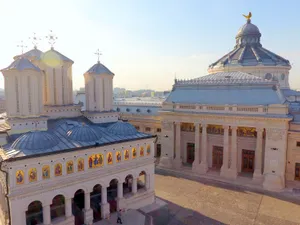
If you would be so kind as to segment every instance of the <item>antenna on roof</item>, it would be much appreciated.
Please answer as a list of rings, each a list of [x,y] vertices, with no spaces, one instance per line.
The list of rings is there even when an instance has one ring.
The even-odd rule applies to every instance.
[[[23,39],[19,45],[16,46],[22,49],[21,50],[21,51],[23,55],[24,48],[27,48],[27,46],[25,46],[23,41]]]
[[[53,47],[56,42],[56,40],[59,38],[55,35],[54,35],[52,30],[50,30],[50,32],[48,36],[45,37],[48,39],[48,43],[51,45],[51,49],[53,49]]]
[[[33,43],[35,50],[37,47],[38,41],[42,40],[40,39],[42,38],[37,37],[35,32],[34,32],[32,37],[30,37],[28,38],[32,40],[32,45]]]
[[[96,54],[98,58],[98,61],[96,62],[100,63],[100,55],[102,55],[102,54],[99,49],[99,47],[96,52],[93,54]]]

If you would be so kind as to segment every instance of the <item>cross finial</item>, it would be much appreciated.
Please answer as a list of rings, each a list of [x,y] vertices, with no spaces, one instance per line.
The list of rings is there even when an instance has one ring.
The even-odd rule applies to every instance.
[[[50,32],[48,36],[45,37],[48,39],[48,43],[51,45],[51,49],[53,49],[54,44],[55,44],[57,39],[58,39],[56,35],[54,35],[52,30],[50,30]]]
[[[38,42],[42,39],[38,37],[37,37],[35,32],[34,32],[32,37],[30,37],[28,38],[32,40],[32,45],[33,43],[35,50],[37,47]]]
[[[23,55],[24,48],[28,47],[26,46],[25,46],[23,41],[23,39],[19,45],[16,46],[22,49],[21,50],[21,51]]]
[[[102,54],[98,48],[97,51],[95,53],[98,57],[98,63],[100,63],[100,55],[102,55]]]

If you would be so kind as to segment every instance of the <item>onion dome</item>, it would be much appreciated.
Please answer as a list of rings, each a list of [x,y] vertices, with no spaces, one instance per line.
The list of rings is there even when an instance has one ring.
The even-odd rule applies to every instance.
[[[81,124],[74,126],[68,130],[66,134],[68,138],[69,138],[75,141],[86,142],[93,142],[99,140],[101,137],[100,133],[96,132],[93,128],[88,125],[84,124]]]
[[[291,67],[289,61],[262,47],[262,45],[260,42],[261,34],[257,26],[251,23],[250,16],[247,21],[239,30],[236,36],[236,44],[233,50],[209,66],[209,72],[214,73],[214,69],[222,68],[227,66],[240,68],[240,66],[285,66],[289,68]]]
[[[53,135],[46,131],[32,131],[24,134],[15,140],[11,146],[11,149],[20,150],[40,150],[52,148],[59,144],[59,138]]]
[[[86,73],[99,75],[104,74],[110,75],[114,75],[107,67],[100,63],[100,61],[99,61],[91,67]]]
[[[117,121],[119,122],[114,123],[107,128],[107,131],[115,135],[124,136],[128,136],[137,134],[138,132],[134,126],[126,122],[121,121]]]
[[[38,49],[36,48],[38,47],[33,47],[35,48],[21,55],[18,55],[13,58],[16,59],[20,57],[22,57],[32,60],[36,59],[39,60],[41,59],[41,55],[44,53]]]
[[[5,68],[0,71],[17,70],[21,71],[26,70],[34,70],[40,72],[40,69],[37,67],[26,58],[20,57],[18,58],[6,68]]]

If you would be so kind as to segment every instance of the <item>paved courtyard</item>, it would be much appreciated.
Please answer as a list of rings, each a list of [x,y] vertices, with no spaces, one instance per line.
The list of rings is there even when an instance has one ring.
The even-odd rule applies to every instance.
[[[227,184],[201,179],[195,181],[186,179],[183,177],[173,176],[177,174],[172,174],[158,170],[155,179],[155,191],[158,198],[168,203],[168,204],[155,211],[149,213],[153,218],[153,225],[193,225],[208,224],[206,225],[223,224],[248,225],[248,224],[263,225],[300,225],[300,200],[289,196],[283,197],[279,194],[275,194],[263,191],[259,193],[253,191]]]

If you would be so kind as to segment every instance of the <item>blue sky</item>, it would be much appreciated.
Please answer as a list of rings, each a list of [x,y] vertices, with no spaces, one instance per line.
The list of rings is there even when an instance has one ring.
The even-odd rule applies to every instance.
[[[299,17],[300,1],[294,0],[287,1],[277,0],[267,0],[263,1],[255,0],[212,0],[208,1],[196,0],[105,0],[64,0],[40,1],[30,0],[8,1],[0,0],[1,41],[0,46],[0,67],[3,68],[10,64],[13,56],[21,52],[16,46],[21,39],[28,43],[27,51],[33,47],[28,38],[35,31],[40,37],[45,37],[51,28],[58,37],[57,43],[54,48],[75,61],[73,68],[73,77],[74,89],[84,86],[83,73],[98,60],[94,54],[98,47],[103,53],[100,61],[115,73],[114,86],[123,87],[130,89],[150,88],[160,90],[170,89],[173,83],[175,74],[179,78],[192,78],[206,75],[207,66],[222,56],[233,48],[237,31],[246,22],[242,15],[251,11],[253,15],[252,22],[259,27],[262,34],[262,43],[264,47],[290,60],[293,67],[290,74],[290,83],[293,88],[300,88],[300,36]],[[49,46],[44,38],[39,45],[39,50],[48,50]],[[5,86],[1,75],[0,87]]]

